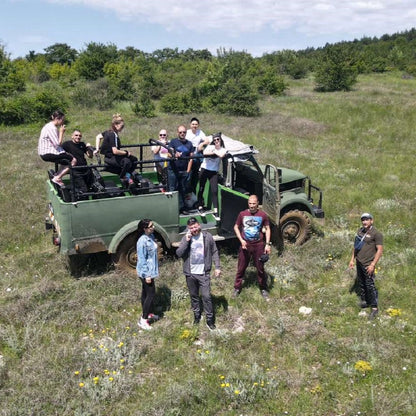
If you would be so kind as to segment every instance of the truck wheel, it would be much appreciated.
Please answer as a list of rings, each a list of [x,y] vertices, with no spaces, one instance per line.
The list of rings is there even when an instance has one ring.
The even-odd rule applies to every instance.
[[[138,237],[137,233],[133,233],[126,237],[120,244],[118,248],[114,258],[116,266],[122,271],[129,272],[135,271],[137,263],[137,252],[136,248]],[[165,249],[161,239],[156,233],[155,235],[155,239],[158,245],[158,259],[163,260],[165,253]]]
[[[305,212],[297,210],[293,210],[288,212],[281,217],[280,221],[280,225],[283,238],[285,243],[289,243],[298,246],[302,245],[303,243],[307,241],[311,234],[311,222],[309,216]]]
[[[127,236],[119,245],[115,254],[114,260],[116,265],[119,270],[127,272],[131,272],[135,270],[137,262],[137,255],[136,246],[138,238],[137,234],[134,233]]]

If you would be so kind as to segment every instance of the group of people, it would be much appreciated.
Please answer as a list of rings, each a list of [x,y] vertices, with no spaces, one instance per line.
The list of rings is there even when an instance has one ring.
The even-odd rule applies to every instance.
[[[202,315],[200,294],[205,315],[207,327],[211,330],[216,330],[215,313],[211,293],[211,272],[214,263],[214,276],[218,278],[221,274],[220,259],[218,249],[211,234],[202,229],[197,219],[193,217],[187,221],[187,232],[182,238],[176,253],[178,257],[183,259],[183,269],[190,297],[191,307],[194,317],[194,325],[199,325]],[[264,265],[268,260],[271,250],[271,230],[267,214],[259,208],[259,202],[256,195],[251,195],[248,200],[248,209],[241,211],[236,220],[234,227],[235,233],[241,244],[239,248],[237,267],[232,297],[237,297],[241,292],[245,273],[251,259],[256,267],[258,284],[264,300],[269,301],[268,285]],[[376,265],[383,254],[383,236],[373,225],[374,221],[372,215],[364,212],[361,216],[362,227],[358,229],[349,266],[352,269],[356,263],[358,287],[361,308],[370,308],[369,319],[374,319],[378,314],[378,292],[375,286],[375,273]],[[151,323],[160,318],[151,312],[155,293],[155,280],[159,275],[157,246],[153,233],[154,229],[153,222],[149,219],[144,219],[139,222],[138,227],[140,237],[137,243],[137,273],[142,282],[142,315],[138,323],[139,327],[145,330],[152,330]]]
[[[193,116],[190,122],[190,129],[181,124],[177,129],[177,137],[169,141],[167,129],[160,129],[157,145],[152,146],[159,183],[169,191],[178,191],[179,197],[179,211],[183,214],[189,214],[185,202],[187,195],[194,194],[197,200],[196,206],[200,212],[205,210],[204,192],[207,181],[209,181],[214,216],[218,221],[218,175],[221,161],[227,153],[220,132],[207,137],[199,127],[199,120]],[[89,143],[82,142],[82,133],[77,128],[72,134],[72,140],[63,143],[64,132],[66,128],[64,123],[65,115],[60,111],[55,111],[51,117],[51,121],[42,128],[38,144],[38,153],[44,161],[53,162],[62,166],[60,170],[51,172],[51,181],[59,186],[65,186],[61,178],[69,172],[69,166],[87,166],[86,156],[92,158],[94,154],[99,153],[104,156],[104,162],[108,170],[119,175],[121,182],[130,189],[138,183],[140,176],[135,171],[138,165],[138,159],[129,151],[122,148],[120,134],[124,127],[124,120],[120,114],[113,114],[110,128],[96,136],[95,150]],[[73,170],[73,175],[76,179],[76,186],[83,190],[87,189],[91,186],[92,174],[90,170],[77,168]],[[199,181],[199,189],[196,187]]]
[[[120,114],[113,115],[112,122],[109,130],[103,132],[96,136],[96,144],[95,149],[91,144],[82,142],[82,134],[79,129],[75,129],[72,134],[71,140],[63,142],[64,133],[66,129],[64,113],[58,110],[53,113],[50,121],[42,128],[38,143],[38,153],[42,160],[54,163],[61,166],[60,170],[55,171],[51,170],[51,181],[59,186],[65,186],[62,177],[70,171],[69,166],[76,167],[73,171],[73,175],[77,189],[84,190],[88,190],[91,186],[93,179],[93,175],[91,170],[86,168],[81,168],[81,166],[86,166],[87,162],[84,156],[91,158],[99,152],[104,156],[104,162],[108,170],[120,175],[120,180],[128,186],[132,186],[136,178],[135,170],[138,164],[138,159],[127,150],[121,149],[121,144],[119,136],[124,127],[124,121]]]
[[[185,196],[187,192],[196,192],[198,180],[199,186],[197,201],[199,211],[203,210],[205,205],[203,196],[206,183],[209,179],[215,216],[218,211],[218,173],[221,160],[227,153],[220,133],[212,135],[211,141],[199,128],[199,119],[192,118],[189,130],[182,124],[177,129],[178,137],[169,142],[166,128],[159,131],[158,145],[152,146],[159,180],[170,191],[179,191],[180,212],[185,213]],[[69,166],[77,167],[72,173],[79,187],[89,187],[92,179],[90,170],[79,168],[87,165],[85,156],[91,157],[98,152],[104,155],[105,164],[120,176],[128,187],[134,184],[138,159],[127,150],[122,150],[119,135],[124,127],[124,121],[120,114],[113,115],[110,129],[97,135],[95,149],[88,143],[82,142],[82,132],[75,128],[69,141],[63,142],[65,115],[60,111],[55,111],[46,125],[42,128],[38,144],[38,153],[44,161],[62,165],[61,170],[51,172],[51,182],[63,187],[62,177],[69,172]],[[215,329],[215,318],[210,286],[212,262],[215,266],[214,275],[218,277],[221,272],[218,250],[211,234],[202,230],[197,218],[193,217],[187,221],[188,231],[181,241],[176,253],[183,261],[183,268],[190,296],[195,325],[201,321],[200,291],[207,325],[211,330]],[[257,279],[261,293],[265,300],[270,300],[264,267],[271,250],[271,231],[267,214],[259,208],[259,201],[256,195],[248,197],[248,209],[239,213],[233,228],[240,244],[233,296],[237,297],[241,291],[245,272],[252,258],[257,271]],[[357,232],[349,268],[356,266],[360,301],[360,307],[371,309],[370,318],[374,319],[378,313],[378,294],[375,284],[375,268],[383,253],[383,236],[373,225],[373,215],[364,212],[361,216],[362,226]],[[145,330],[151,329],[150,323],[158,318],[151,311],[155,294],[154,279],[159,276],[157,245],[153,236],[154,227],[151,219],[143,219],[138,224],[139,238],[137,244],[137,274],[142,280],[142,316],[138,325]]]
[[[190,128],[186,129],[185,125],[179,125],[177,129],[177,137],[169,141],[167,130],[162,128],[159,133],[158,144],[152,147],[156,164],[159,182],[170,191],[178,191],[179,197],[179,209],[181,213],[188,214],[186,202],[187,195],[194,193],[197,199],[196,205],[201,213],[205,209],[204,192],[207,181],[209,181],[214,215],[218,220],[218,175],[221,161],[227,153],[221,133],[213,134],[210,139],[199,127],[200,121],[194,116],[190,122]],[[199,181],[199,188],[197,193],[197,185]]]
[[[202,229],[196,217],[190,217],[187,222],[187,232],[182,238],[176,253],[178,257],[183,259],[183,269],[190,297],[195,326],[200,323],[202,315],[200,300],[201,295],[207,326],[210,330],[216,329],[215,320],[215,313],[211,293],[211,275],[213,264],[214,268],[213,276],[219,277],[221,273],[220,260],[218,249],[211,233]],[[239,213],[234,228],[241,245],[239,250],[237,272],[235,280],[233,296],[237,296],[241,291],[245,272],[252,258],[257,271],[257,278],[261,293],[265,300],[269,300],[268,288],[264,265],[267,260],[271,250],[271,234],[269,220],[265,212],[259,208],[259,202],[256,195],[251,195],[248,200],[248,209]],[[154,229],[152,219],[143,219],[138,223],[139,238],[137,244],[137,273],[142,282],[142,315],[138,324],[142,329],[149,330],[156,315],[151,313],[155,292],[154,280],[159,276],[158,265],[157,246],[153,233]]]

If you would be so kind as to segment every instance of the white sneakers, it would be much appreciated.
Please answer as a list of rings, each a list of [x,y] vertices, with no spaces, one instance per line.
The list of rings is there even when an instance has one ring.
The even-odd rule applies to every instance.
[[[141,318],[140,319],[139,323],[138,321],[138,326],[144,330],[151,330],[152,328],[149,324],[147,319]]]

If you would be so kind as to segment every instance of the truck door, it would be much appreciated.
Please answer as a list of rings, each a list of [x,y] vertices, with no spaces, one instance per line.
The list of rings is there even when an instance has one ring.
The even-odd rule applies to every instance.
[[[264,174],[263,183],[263,194],[262,207],[269,217],[270,221],[277,226],[279,225],[280,213],[280,199],[279,184],[281,181],[281,173],[279,169],[272,165],[266,165]]]

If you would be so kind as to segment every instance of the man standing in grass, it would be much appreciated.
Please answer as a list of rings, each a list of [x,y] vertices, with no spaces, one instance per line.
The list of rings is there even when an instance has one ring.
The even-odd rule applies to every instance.
[[[212,235],[206,231],[202,231],[201,227],[196,218],[192,217],[187,222],[188,230],[186,234],[182,239],[176,252],[177,256],[183,259],[183,269],[185,276],[191,299],[191,307],[194,314],[194,324],[199,324],[201,317],[199,291],[201,291],[202,302],[206,316],[206,324],[210,330],[216,329],[214,311],[211,295],[210,274],[213,261],[215,265],[215,276],[218,278],[221,272],[220,267],[220,260],[218,250]]]
[[[262,296],[267,302],[269,298],[267,282],[267,277],[264,270],[264,264],[271,250],[271,233],[268,216],[265,212],[259,209],[259,203],[257,195],[251,195],[248,200],[248,209],[239,213],[234,228],[235,233],[241,244],[238,255],[238,259],[237,272],[235,280],[233,297],[238,296],[241,291],[244,275],[252,257],[257,271],[257,277]]]
[[[351,259],[349,265],[350,270],[354,267],[354,260],[356,264],[357,276],[359,285],[361,304],[361,308],[371,307],[370,319],[374,319],[378,313],[378,293],[375,284],[375,267],[382,255],[383,251],[383,235],[373,227],[373,215],[364,212],[361,216],[362,227],[358,230],[356,235]]]

